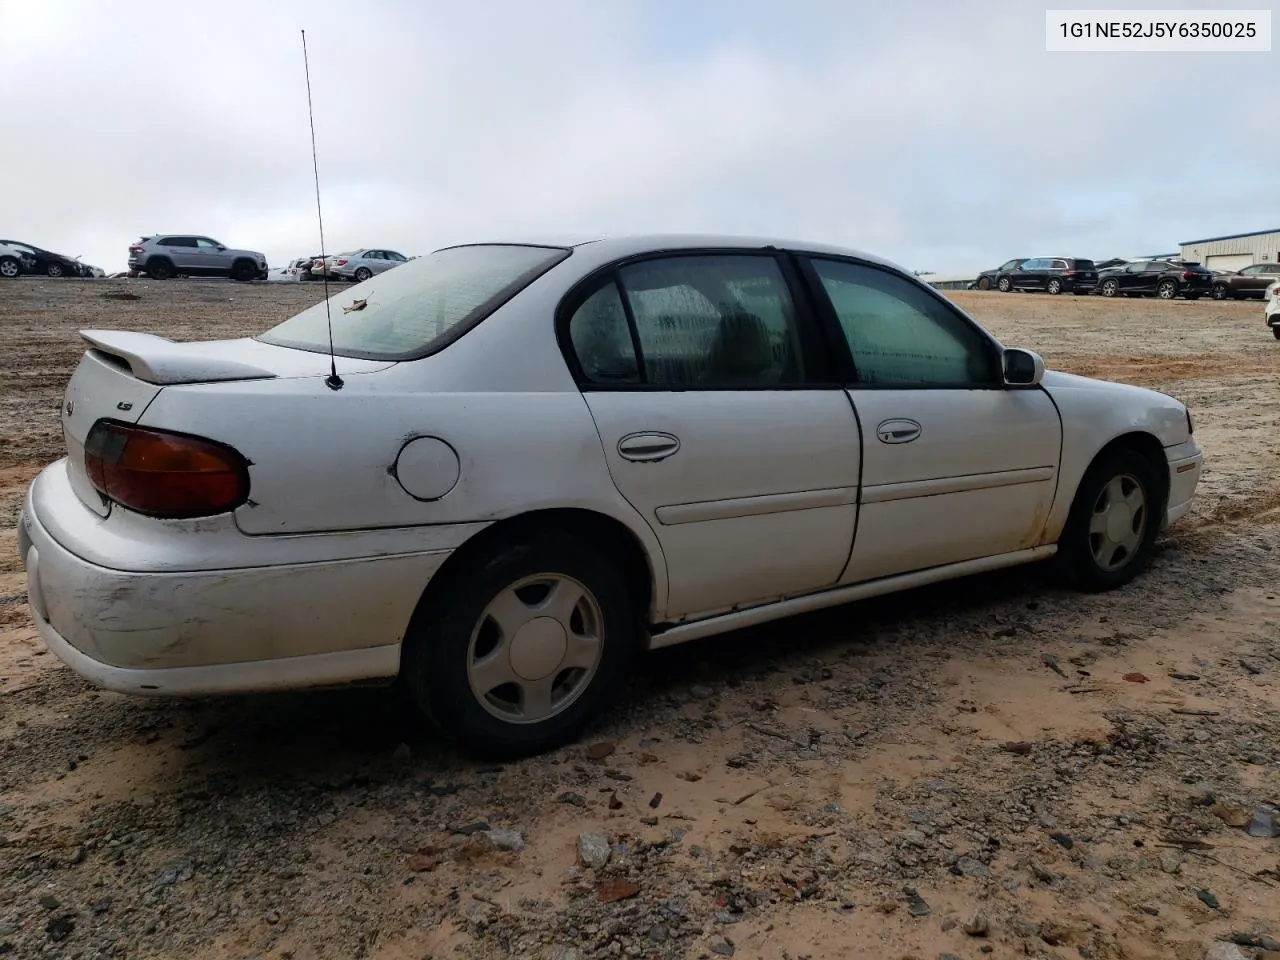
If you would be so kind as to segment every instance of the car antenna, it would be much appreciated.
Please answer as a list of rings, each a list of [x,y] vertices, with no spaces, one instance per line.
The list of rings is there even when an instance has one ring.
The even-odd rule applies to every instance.
[[[328,286],[328,273],[325,249],[320,194],[311,89],[305,33],[305,29],[301,30],[307,93],[316,194],[317,214],[319,228],[322,275],[329,343],[330,373],[324,382],[331,390],[340,390],[344,383],[337,373],[334,349],[331,310]]]

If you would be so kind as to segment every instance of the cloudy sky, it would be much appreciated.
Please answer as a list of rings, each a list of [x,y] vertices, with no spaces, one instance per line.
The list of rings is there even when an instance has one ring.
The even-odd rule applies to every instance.
[[[949,271],[991,266],[1011,256],[1055,253],[1099,258],[1174,250],[1178,241],[1280,226],[1280,116],[1273,97],[1280,53],[1046,53],[1044,6],[1020,0],[854,2],[751,0],[414,0],[128,1],[0,0],[0,90],[6,91],[0,159],[0,233],[122,270],[130,241],[155,231],[195,232],[266,253],[275,266],[318,247],[300,28],[307,30],[328,248],[380,245],[419,255],[446,243],[517,235],[646,231],[764,233],[847,244],[922,270]],[[1164,1],[1162,8],[1250,6]]]

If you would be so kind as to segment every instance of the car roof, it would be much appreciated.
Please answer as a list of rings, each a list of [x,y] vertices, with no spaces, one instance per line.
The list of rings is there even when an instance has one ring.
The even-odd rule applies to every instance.
[[[587,239],[583,237],[512,237],[449,245],[456,246],[509,243],[514,244],[556,246],[576,248],[590,247],[593,258],[612,260],[646,253],[708,248],[754,250],[773,248],[812,253],[824,253],[855,258],[911,273],[905,267],[883,258],[855,248],[818,242],[790,239],[776,236],[690,233],[663,233],[659,234],[623,234]]]

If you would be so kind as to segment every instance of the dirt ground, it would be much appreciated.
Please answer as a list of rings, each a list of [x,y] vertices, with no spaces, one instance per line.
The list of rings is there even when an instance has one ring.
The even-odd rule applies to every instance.
[[[29,618],[13,525],[26,483],[60,452],[57,412],[64,383],[83,348],[77,329],[111,327],[203,340],[255,333],[318,298],[318,285],[36,280],[0,284],[0,900],[0,953],[21,957],[381,958],[586,957],[937,958],[1025,957],[1169,960],[1257,957],[1280,936],[1280,840],[1244,828],[1262,804],[1280,804],[1280,526],[1280,346],[1265,329],[1258,303],[1170,302],[964,292],[953,296],[1007,343],[1040,350],[1050,367],[1158,388],[1190,403],[1208,460],[1195,509],[1164,538],[1151,572],[1122,591],[1085,597],[1051,585],[1037,569],[1021,569],[847,607],[653,655],[623,702],[583,743],[542,758],[496,767],[475,766],[437,744],[401,700],[376,690],[163,702],[95,692],[43,649]]]

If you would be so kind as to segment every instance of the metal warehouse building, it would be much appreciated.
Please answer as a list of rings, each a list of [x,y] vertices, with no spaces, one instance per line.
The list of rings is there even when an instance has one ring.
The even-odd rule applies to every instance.
[[[1280,229],[1216,237],[1180,243],[1182,259],[1199,263],[1211,269],[1236,270],[1255,263],[1280,262]]]

